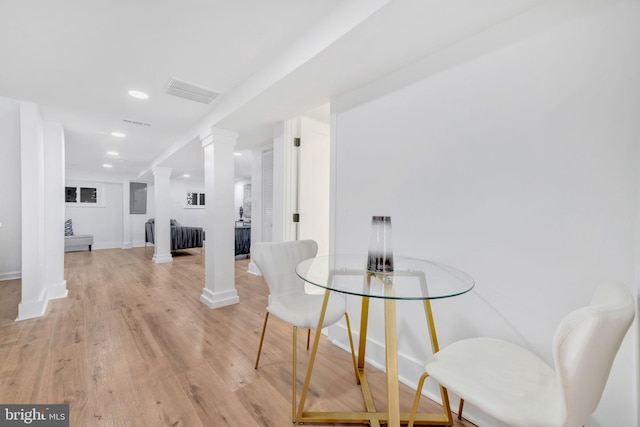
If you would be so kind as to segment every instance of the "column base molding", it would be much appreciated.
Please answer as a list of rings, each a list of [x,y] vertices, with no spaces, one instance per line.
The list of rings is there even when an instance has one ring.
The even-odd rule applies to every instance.
[[[199,300],[208,307],[213,309],[235,304],[239,303],[239,297],[236,289],[231,290],[218,293],[211,292],[208,288],[203,288],[203,292]]]
[[[66,286],[67,282],[65,279],[60,284],[47,287],[47,295],[49,300],[53,299],[57,299],[66,298],[68,295],[68,291]]]
[[[173,261],[172,255],[170,254],[154,254],[152,259],[154,263],[158,264],[161,263],[168,263]]]
[[[36,300],[24,302],[20,302],[18,306],[18,316],[16,319],[16,321],[26,320],[41,317],[45,315],[48,304],[49,299],[47,297],[47,291],[45,288],[40,294],[38,299]]]

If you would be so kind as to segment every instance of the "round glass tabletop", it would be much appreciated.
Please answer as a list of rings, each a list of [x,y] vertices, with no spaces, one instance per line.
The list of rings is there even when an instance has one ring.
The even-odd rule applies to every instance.
[[[305,281],[319,287],[342,293],[375,298],[407,300],[420,300],[446,298],[463,294],[471,290],[474,286],[474,281],[469,275],[457,269],[445,265],[430,261],[413,258],[394,256],[394,271],[390,273],[375,273],[367,271],[367,255],[329,255],[309,259],[302,262],[296,268],[297,275]]]

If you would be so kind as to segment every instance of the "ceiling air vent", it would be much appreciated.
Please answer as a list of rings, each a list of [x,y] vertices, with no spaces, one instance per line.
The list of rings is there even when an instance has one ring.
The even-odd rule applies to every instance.
[[[176,79],[171,79],[168,83],[165,92],[169,94],[201,103],[208,104],[212,102],[221,93],[183,81]]]
[[[151,126],[151,124],[134,120],[128,119],[123,119],[124,122],[135,125],[144,126]]]

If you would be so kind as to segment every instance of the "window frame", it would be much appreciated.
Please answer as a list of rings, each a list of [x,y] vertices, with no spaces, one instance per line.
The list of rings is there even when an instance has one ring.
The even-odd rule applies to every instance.
[[[98,183],[76,182],[67,182],[65,185],[65,207],[77,207],[100,208],[105,206],[104,193],[103,185]],[[95,203],[91,202],[82,202],[82,189],[95,189],[96,199]],[[72,202],[67,201],[67,189],[71,188],[75,188],[76,200]]]
[[[204,192],[192,192],[190,191],[186,193],[184,201],[185,205],[185,209],[202,209],[206,208],[206,198]],[[188,204],[188,201],[191,194],[195,196],[191,196],[192,200],[194,200],[196,204]]]

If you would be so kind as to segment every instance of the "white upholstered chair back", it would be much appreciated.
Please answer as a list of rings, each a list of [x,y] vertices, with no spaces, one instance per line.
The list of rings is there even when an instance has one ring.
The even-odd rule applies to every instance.
[[[315,257],[317,253],[318,247],[316,242],[312,240],[301,240],[299,241],[277,242],[261,242],[252,244],[251,249],[251,257],[262,273],[272,296],[295,293],[304,293],[304,281],[298,277],[295,271],[297,265],[304,260]]]
[[[318,249],[317,243],[312,240],[293,241],[272,243],[260,242],[252,244],[250,252],[252,260],[260,270],[270,291],[271,296],[265,317],[255,367],[258,369],[266,329],[270,313],[293,326],[292,343],[293,350],[292,365],[292,422],[296,422],[297,414],[296,370],[297,362],[297,329],[301,327],[309,329],[307,336],[307,351],[310,343],[310,330],[318,327],[322,315],[324,319],[323,326],[330,326],[345,316],[355,376],[358,380],[358,374],[348,316],[344,300],[340,298],[330,298],[326,300],[324,295],[308,293],[304,291],[304,281],[297,276],[295,269],[300,262],[315,257]]]
[[[566,414],[565,426],[582,426],[586,420],[596,409],[607,381],[613,361],[618,351],[622,341],[635,316],[634,298],[622,283],[610,282],[599,286],[593,296],[590,306],[579,309],[566,316],[557,327],[553,341],[554,360],[559,383],[564,393]]]

